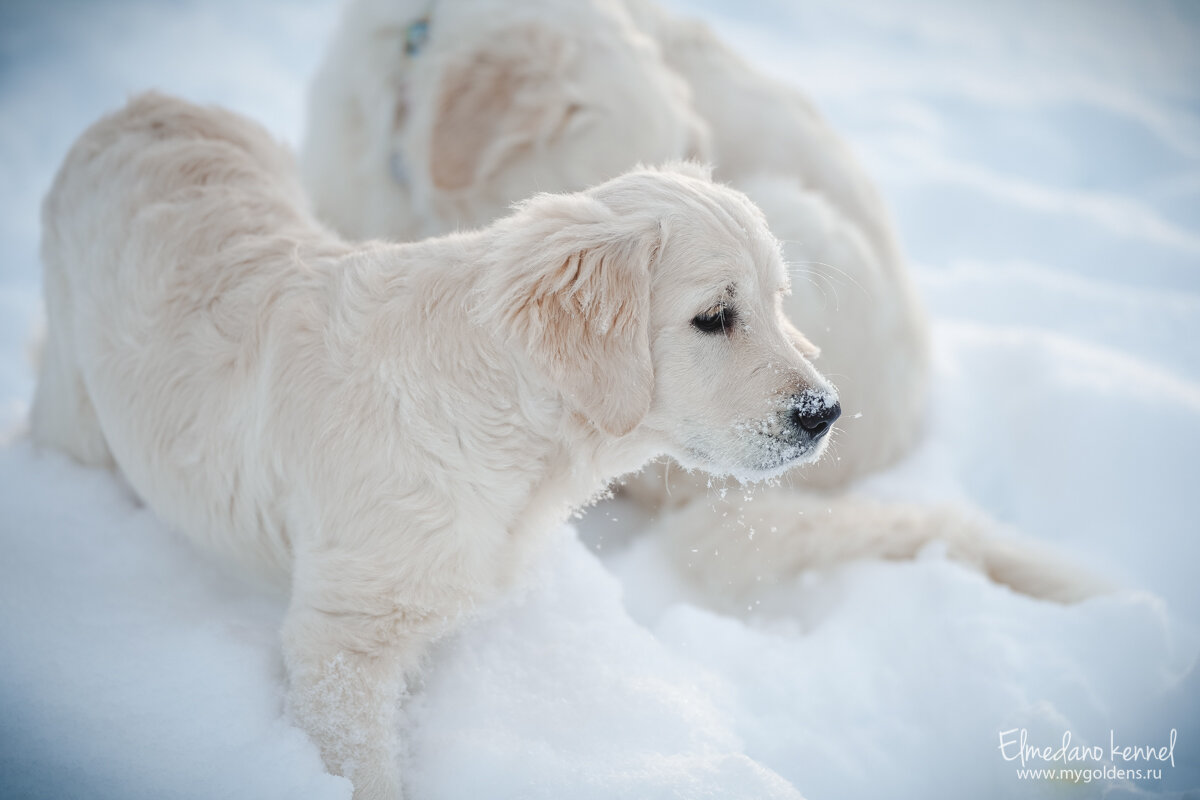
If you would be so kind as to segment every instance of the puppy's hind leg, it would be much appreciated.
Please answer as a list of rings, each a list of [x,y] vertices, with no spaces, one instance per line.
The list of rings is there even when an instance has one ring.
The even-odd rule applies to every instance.
[[[73,332],[68,312],[65,281],[48,268],[45,275],[46,285],[47,323],[45,338],[41,348],[38,380],[31,412],[31,434],[35,442],[61,450],[85,465],[113,468],[114,462],[76,360]]]

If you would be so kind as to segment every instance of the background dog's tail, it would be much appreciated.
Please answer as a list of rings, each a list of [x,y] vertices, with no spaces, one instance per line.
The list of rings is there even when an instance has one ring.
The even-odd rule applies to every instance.
[[[797,490],[772,490],[749,498],[698,498],[665,515],[656,526],[679,570],[711,598],[741,604],[759,590],[785,582],[808,570],[820,570],[858,559],[910,560],[933,542],[943,542],[947,558],[979,571],[995,582],[1035,598],[1069,604],[1109,591],[1114,587],[1066,560],[1046,546],[1000,532],[997,525],[970,513],[947,507],[883,503],[844,495],[827,495]]]

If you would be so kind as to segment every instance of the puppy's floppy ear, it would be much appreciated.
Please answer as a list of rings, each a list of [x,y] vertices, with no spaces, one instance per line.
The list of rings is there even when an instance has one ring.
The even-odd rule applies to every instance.
[[[569,48],[563,38],[534,26],[507,31],[485,47],[456,57],[442,75],[438,90],[430,150],[430,173],[436,189],[450,191],[468,188],[494,173],[519,151],[530,148],[561,130],[581,106],[573,102],[564,77]]]
[[[528,201],[502,225],[503,234],[494,254],[495,261],[477,292],[476,318],[484,324],[498,326],[528,352],[533,362],[562,393],[571,408],[611,435],[622,436],[636,427],[650,408],[654,381],[649,332],[650,296],[650,269],[661,245],[661,226],[656,218],[618,215],[593,197],[577,195],[539,195]]]

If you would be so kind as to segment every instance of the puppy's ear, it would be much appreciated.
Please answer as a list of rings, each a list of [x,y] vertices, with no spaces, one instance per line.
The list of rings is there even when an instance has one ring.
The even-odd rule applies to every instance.
[[[564,81],[567,41],[539,28],[524,28],[507,32],[488,47],[456,57],[442,75],[437,96],[430,151],[430,172],[435,188],[446,191],[466,189],[498,171],[514,155],[533,146],[560,131],[581,107],[573,102]]]
[[[494,252],[495,260],[477,294],[476,317],[486,324],[498,326],[528,352],[533,362],[561,392],[573,410],[591,420],[598,428],[617,437],[628,433],[642,420],[651,405],[654,381],[649,332],[650,296],[650,270],[662,242],[658,219],[617,215],[601,202],[583,195],[539,195],[526,202],[503,226],[502,242]]]

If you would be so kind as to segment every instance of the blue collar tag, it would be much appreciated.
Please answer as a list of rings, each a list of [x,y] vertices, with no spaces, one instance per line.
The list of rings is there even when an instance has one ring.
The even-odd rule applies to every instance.
[[[427,42],[429,34],[429,17],[427,15],[408,25],[405,30],[404,39],[404,51],[407,56],[414,57],[423,49]]]

